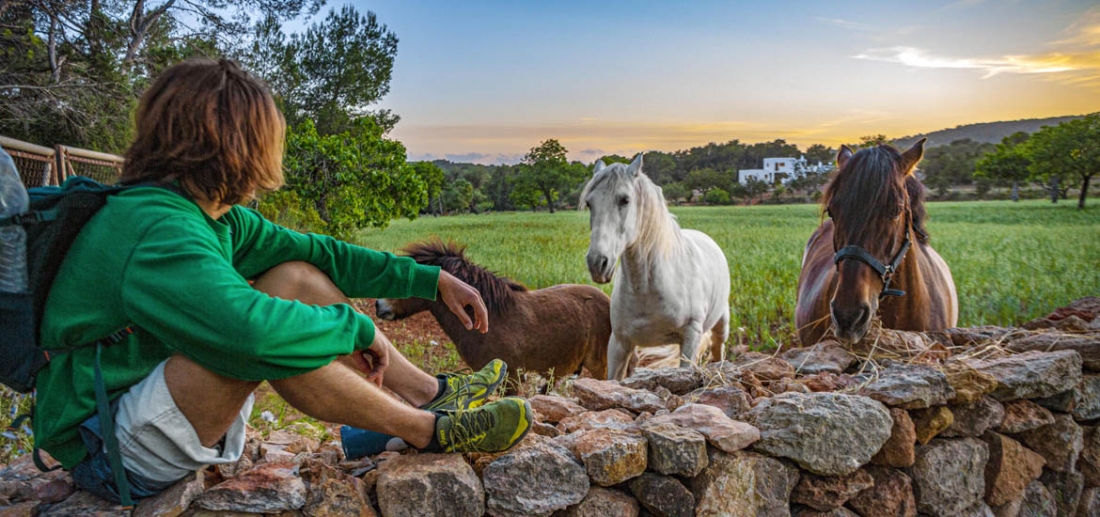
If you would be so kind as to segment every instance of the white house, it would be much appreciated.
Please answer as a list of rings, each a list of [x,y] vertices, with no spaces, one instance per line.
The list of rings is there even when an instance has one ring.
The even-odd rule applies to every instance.
[[[782,183],[787,184],[793,179],[809,172],[823,172],[832,168],[819,162],[815,165],[809,165],[803,154],[800,158],[781,157],[765,158],[762,169],[738,170],[738,181],[742,184],[746,184],[751,177],[771,185]]]

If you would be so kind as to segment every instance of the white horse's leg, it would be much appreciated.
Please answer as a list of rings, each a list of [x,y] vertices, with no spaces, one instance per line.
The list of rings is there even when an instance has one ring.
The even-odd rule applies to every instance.
[[[694,360],[696,359],[702,336],[702,332],[698,325],[693,322],[683,329],[680,354],[680,368],[689,367],[694,364]]]
[[[730,316],[728,307],[723,315],[710,331],[710,361],[715,362],[725,360],[725,344],[729,335],[729,322]]]
[[[631,343],[619,340],[615,334],[612,334],[609,341],[607,354],[608,366],[607,372],[608,380],[621,380],[625,378],[630,365],[630,359],[634,352],[635,346]]]

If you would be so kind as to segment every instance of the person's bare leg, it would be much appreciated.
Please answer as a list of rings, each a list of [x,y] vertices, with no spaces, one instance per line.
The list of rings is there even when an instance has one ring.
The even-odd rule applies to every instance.
[[[273,268],[259,277],[254,284],[254,288],[271,296],[320,306],[351,302],[326,274],[310,264],[303,262],[287,262]],[[400,354],[394,354],[383,378],[383,385],[415,406],[420,406],[434,399],[438,392],[438,383],[437,379],[416,367]]]
[[[210,371],[182,355],[177,354],[170,358],[165,366],[164,375],[168,389],[176,405],[192,425],[204,447],[211,447],[220,441],[241,410],[248,397],[260,383],[229,378]]]

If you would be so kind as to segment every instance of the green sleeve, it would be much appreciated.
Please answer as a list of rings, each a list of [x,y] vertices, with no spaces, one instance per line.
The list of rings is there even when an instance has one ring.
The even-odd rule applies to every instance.
[[[222,218],[233,230],[234,263],[243,276],[251,278],[283,262],[300,260],[314,265],[327,274],[349,298],[402,298],[415,297],[434,300],[438,289],[439,267],[419,265],[414,260],[349,244],[324,235],[298,233],[267,221],[255,211],[237,206]]]
[[[123,309],[134,324],[158,338],[170,348],[190,358],[209,370],[233,378],[258,381],[284,378],[308,372],[327,364],[337,356],[368,348],[373,340],[375,331],[371,319],[357,313],[349,305],[315,306],[271,297],[252,288],[230,262],[215,231],[201,219],[178,215],[151,225],[130,256],[122,278]]]

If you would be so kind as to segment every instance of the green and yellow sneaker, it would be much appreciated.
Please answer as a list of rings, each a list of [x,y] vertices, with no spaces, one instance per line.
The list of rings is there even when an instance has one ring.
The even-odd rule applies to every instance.
[[[532,426],[532,412],[530,404],[524,399],[516,397],[506,397],[474,409],[440,412],[436,422],[436,434],[435,438],[443,452],[452,453],[481,452],[501,452],[507,450],[524,438]]]
[[[474,374],[442,374],[438,376],[444,386],[443,391],[433,400],[422,406],[421,409],[432,411],[450,411],[476,408],[484,404],[486,400],[506,378],[507,365],[499,359],[495,359]]]

